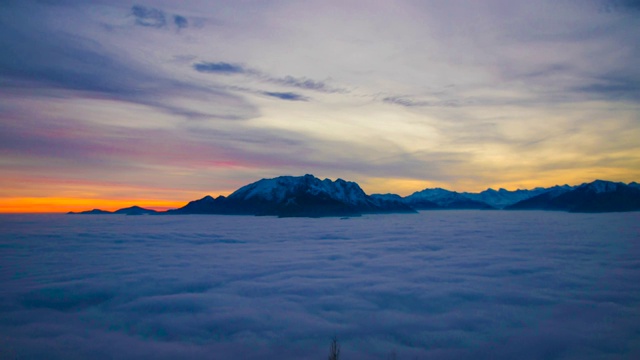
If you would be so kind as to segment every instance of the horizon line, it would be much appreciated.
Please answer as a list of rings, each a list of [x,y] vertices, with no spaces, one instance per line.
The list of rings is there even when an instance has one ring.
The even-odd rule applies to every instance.
[[[232,193],[214,195],[206,194],[196,199],[186,200],[144,199],[133,199],[85,198],[77,197],[71,198],[49,197],[33,197],[11,198],[0,206],[0,214],[66,214],[70,212],[78,212],[96,209],[107,211],[114,211],[125,208],[136,206],[160,212],[180,208],[192,201],[201,199],[207,196],[215,198],[222,196],[228,196]],[[591,181],[573,185],[565,184],[558,184],[546,187],[540,186],[529,188],[520,188],[513,190],[502,188],[495,189],[489,186],[484,190],[475,192],[450,190],[442,187],[428,187],[415,191],[408,195],[404,196],[399,195],[403,198],[420,191],[436,189],[441,189],[462,194],[476,194],[491,190],[498,191],[503,190],[511,192],[533,190],[540,188],[550,188],[556,186],[579,186],[597,181],[604,181],[629,185],[638,181],[629,182],[595,179]],[[268,180],[283,177],[302,177],[310,175],[322,180],[336,181],[340,179],[344,181],[353,182],[362,188],[357,182],[348,180],[338,177],[334,180],[327,177],[323,179],[311,174],[299,175],[284,175],[271,178],[262,178],[239,187],[238,189],[262,180]],[[392,192],[383,193],[379,192],[369,193],[365,192],[366,195],[398,195]]]

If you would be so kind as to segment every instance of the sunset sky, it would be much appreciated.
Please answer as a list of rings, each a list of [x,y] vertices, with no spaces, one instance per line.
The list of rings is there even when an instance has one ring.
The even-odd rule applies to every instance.
[[[11,1],[0,1],[0,212],[84,210],[95,207],[111,210],[135,204],[153,208],[177,207],[205,195],[226,195],[239,187],[262,178],[310,173],[322,178],[356,180],[367,193],[397,193],[403,196],[431,186],[460,191],[480,191],[489,187],[513,189],[579,183],[600,179],[628,182],[640,180],[640,2],[634,0],[438,1],[124,1]]]

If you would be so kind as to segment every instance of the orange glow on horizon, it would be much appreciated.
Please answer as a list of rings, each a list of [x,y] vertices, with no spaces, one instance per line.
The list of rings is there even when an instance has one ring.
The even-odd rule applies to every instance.
[[[145,208],[161,211],[179,208],[194,200],[199,199],[208,194],[214,196],[231,194],[234,190],[202,191],[198,190],[180,191],[169,188],[147,188],[139,186],[123,186],[109,187],[107,183],[75,182],[70,186],[61,181],[52,185],[42,186],[34,180],[26,180],[13,183],[3,183],[4,187],[0,194],[0,213],[66,213],[70,211],[76,212],[97,209],[112,211],[136,205]],[[451,191],[464,192],[480,192],[488,188],[513,190],[560,185],[578,185],[598,179],[628,183],[639,179],[640,171],[630,171],[623,169],[604,167],[595,168],[547,170],[543,172],[529,173],[501,173],[501,181],[491,181],[492,172],[477,173],[477,178],[466,178],[461,176],[451,181],[439,181],[408,178],[375,178],[345,179],[358,182],[366,194],[385,193],[392,193],[404,196],[429,188],[440,187]],[[245,185],[240,183],[237,188]]]
[[[189,201],[172,201],[153,199],[97,199],[75,198],[46,197],[40,198],[28,198],[4,198],[0,203],[0,213],[66,213],[70,211],[83,211],[97,209],[112,211],[136,205],[144,208],[162,211],[182,207]]]

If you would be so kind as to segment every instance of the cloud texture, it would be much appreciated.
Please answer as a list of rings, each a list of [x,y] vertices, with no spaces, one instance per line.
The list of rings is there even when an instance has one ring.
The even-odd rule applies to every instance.
[[[640,353],[637,336],[640,329],[640,277],[637,214],[573,214],[541,212],[446,211],[404,215],[365,216],[351,219],[281,219],[266,217],[203,216],[119,216],[5,215],[1,217],[0,254],[3,260],[0,305],[0,358],[101,359],[239,358],[248,359],[280,358],[317,359],[326,356],[332,335],[339,337],[345,359],[382,359],[395,352],[399,359],[547,359],[636,358]]]
[[[399,215],[369,216],[350,219],[287,219],[222,216],[1,216],[2,294],[0,306],[0,358],[76,358],[201,358],[211,356],[226,358],[264,359],[268,358],[315,359],[325,356],[331,336],[338,335],[346,359],[380,359],[395,351],[400,359],[468,359],[559,358],[563,359],[634,358],[639,354],[638,342],[640,298],[637,237],[637,214],[560,214],[544,212],[491,212],[457,211]]]

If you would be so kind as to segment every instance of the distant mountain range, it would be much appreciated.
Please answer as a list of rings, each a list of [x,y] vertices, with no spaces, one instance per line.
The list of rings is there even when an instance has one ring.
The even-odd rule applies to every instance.
[[[599,180],[577,186],[566,185],[513,191],[488,189],[479,193],[460,193],[439,188],[426,189],[405,197],[394,194],[380,194],[366,195],[357,183],[338,179],[334,181],[327,179],[321,180],[311,175],[298,176],[283,176],[271,179],[263,179],[240,188],[227,197],[221,196],[215,198],[208,196],[190,202],[182,208],[160,212],[135,206],[110,212],[97,209],[70,214],[178,215],[185,214],[210,214],[294,217],[353,216],[364,214],[389,213],[414,213],[418,210],[446,210],[469,209],[494,210],[498,209],[513,210],[550,210],[576,212],[607,212],[640,211],[640,185],[634,182],[627,184]]]
[[[573,212],[611,212],[634,211],[640,210],[640,186],[634,182],[629,184],[609,182],[608,181],[597,180],[593,182],[580,185],[569,190],[565,188],[556,188],[533,197],[515,203],[506,207],[509,210],[527,210],[531,209],[546,210],[557,210]]]

